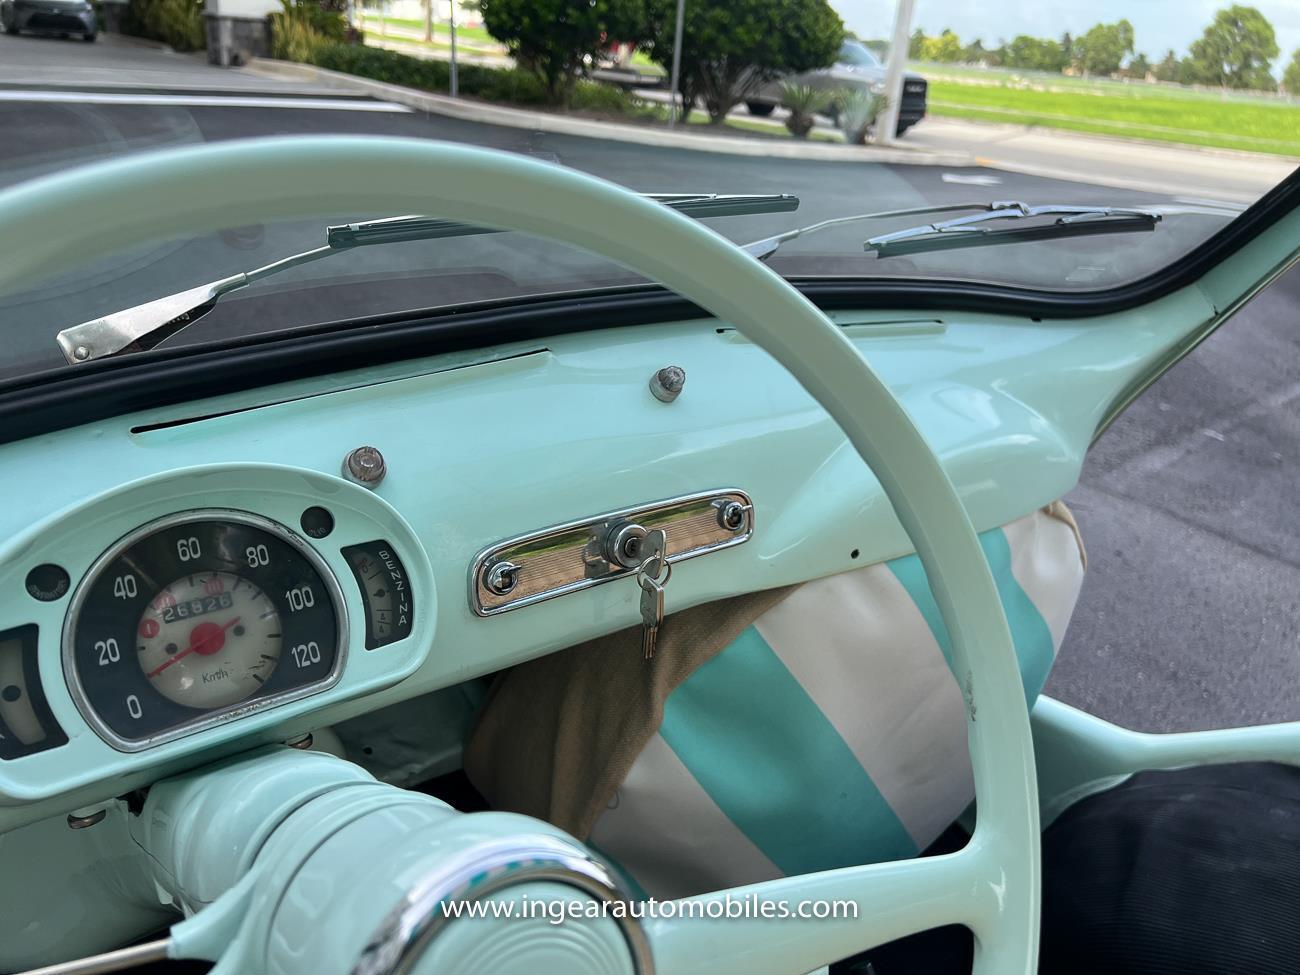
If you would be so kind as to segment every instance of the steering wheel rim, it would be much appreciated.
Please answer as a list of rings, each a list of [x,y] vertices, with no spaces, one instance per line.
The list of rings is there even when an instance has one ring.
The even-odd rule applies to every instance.
[[[660,972],[705,972],[727,963],[752,972],[803,972],[888,940],[941,924],[964,923],[976,933],[976,975],[1035,972],[1040,892],[1037,790],[1029,721],[1014,647],[988,563],[953,485],[900,402],[836,325],[777,274],[698,222],[594,177],[517,155],[417,139],[309,137],[238,141],[131,156],[17,185],[0,194],[2,239],[23,242],[0,263],[0,295],[38,274],[53,275],[118,249],[160,238],[252,222],[316,216],[322,208],[378,215],[413,212],[546,236],[619,262],[695,302],[770,353],[836,421],[880,483],[921,559],[951,642],[953,665],[966,703],[968,740],[980,813],[975,834],[963,851],[941,857],[846,868],[742,888],[767,898],[849,898],[859,902],[858,918],[791,925],[777,921],[662,918],[645,924]],[[736,896],[736,889],[691,900]],[[596,212],[602,219],[586,221],[577,216]]]

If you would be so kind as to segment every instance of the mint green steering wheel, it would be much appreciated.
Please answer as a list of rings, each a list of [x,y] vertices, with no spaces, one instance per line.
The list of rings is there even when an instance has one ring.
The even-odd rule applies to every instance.
[[[841,331],[785,280],[708,228],[607,182],[514,155],[420,140],[317,137],[233,142],[138,156],[46,178],[11,190],[0,199],[0,231],[11,246],[0,266],[0,294],[28,279],[161,237],[276,219],[311,217],[327,209],[367,214],[414,212],[547,236],[622,263],[688,298],[738,329],[778,360],[835,419],[879,480],[923,562],[951,641],[953,665],[965,699],[979,818],[972,841],[959,853],[919,860],[853,867],[773,881],[743,890],[771,899],[845,899],[859,903],[857,918],[796,924],[767,920],[660,919],[645,922],[656,971],[678,975],[727,970],[794,975],[895,938],[942,924],[963,923],[975,932],[978,975],[1031,975],[1036,969],[1039,901],[1038,816],[1032,742],[1016,655],[990,570],[953,485],[904,408]]]

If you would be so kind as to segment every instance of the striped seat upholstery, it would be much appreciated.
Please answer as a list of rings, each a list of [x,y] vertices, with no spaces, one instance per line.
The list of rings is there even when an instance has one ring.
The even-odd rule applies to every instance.
[[[973,792],[961,693],[950,669],[948,638],[918,558],[910,556],[804,584],[771,608],[667,696],[662,724],[639,755],[590,835],[591,844],[619,864],[644,894],[662,899],[846,865],[911,857],[935,839],[969,805]],[[1082,584],[1084,557],[1073,521],[1059,503],[981,535],[1019,655],[1027,698],[1032,702],[1046,680]]]

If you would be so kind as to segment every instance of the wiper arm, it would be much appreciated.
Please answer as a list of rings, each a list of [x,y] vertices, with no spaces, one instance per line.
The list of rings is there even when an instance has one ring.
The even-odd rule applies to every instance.
[[[989,206],[985,212],[897,231],[870,238],[864,244],[865,251],[874,251],[880,258],[905,254],[969,247],[1081,236],[1154,230],[1164,214],[1155,208],[1132,208],[1051,204],[1033,207],[1017,201],[1000,201]],[[1052,222],[1027,227],[1001,228],[985,226],[991,221],[1020,220],[1035,217],[1056,217]]]
[[[261,267],[204,284],[61,330],[55,337],[67,361],[76,364],[113,355],[147,351],[208,313],[225,294],[245,287],[257,281],[293,267],[312,262],[337,252],[336,248],[326,245]]]
[[[78,364],[114,355],[147,351],[210,312],[222,296],[280,272],[362,246],[496,233],[500,230],[416,215],[408,215],[328,227],[325,245],[246,272],[216,280],[64,329],[57,334],[58,344],[69,364]],[[651,193],[641,195],[697,219],[795,211],[800,203],[799,198],[788,194]]]

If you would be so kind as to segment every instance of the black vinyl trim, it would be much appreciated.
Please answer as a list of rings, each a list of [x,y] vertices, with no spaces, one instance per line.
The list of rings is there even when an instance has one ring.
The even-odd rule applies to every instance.
[[[39,373],[0,385],[0,444],[137,411],[310,377],[454,351],[600,329],[708,317],[699,306],[655,285],[640,285],[576,294],[507,299],[339,322],[176,349],[162,349]],[[1075,293],[1016,288],[979,282],[933,281],[902,278],[791,278],[791,283],[822,309],[882,308],[993,312],[1032,318],[1084,318],[1122,311],[1161,298],[1192,283],[1300,205],[1299,168],[1228,225],[1173,264],[1145,278],[1114,289]]]

